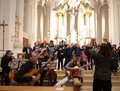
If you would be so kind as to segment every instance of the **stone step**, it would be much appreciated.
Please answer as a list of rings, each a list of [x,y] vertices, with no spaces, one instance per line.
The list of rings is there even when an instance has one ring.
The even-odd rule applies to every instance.
[[[84,79],[83,86],[92,86],[93,80],[93,75],[94,71],[92,70],[86,70],[88,71],[84,71],[84,74],[83,81]],[[120,86],[120,75],[116,76],[112,75],[112,85],[115,86]],[[56,71],[58,77],[57,78],[58,81],[62,80],[65,76],[65,71]],[[117,73],[120,74],[120,71]],[[72,80],[71,81],[72,83]]]
[[[93,80],[93,75],[87,75],[85,74],[83,78],[83,79],[90,80],[90,79]],[[57,77],[59,80],[64,78],[65,76],[65,74],[58,74]],[[116,76],[112,76],[112,80],[119,80],[120,82],[120,75]]]
[[[93,75],[94,74],[94,70],[84,70],[84,75]],[[55,70],[55,71],[58,75],[61,74],[65,74],[65,73],[64,69],[63,71],[59,71]],[[116,73],[120,75],[120,70]]]
[[[81,91],[93,91],[92,88],[92,86],[82,86]],[[112,86],[112,91],[120,91],[120,87],[118,86],[114,86],[113,88]]]
[[[90,79],[93,80],[93,76],[84,76],[83,79],[90,80]],[[120,82],[120,76],[112,76],[112,80],[119,80]],[[62,78],[62,77],[61,76],[61,78]]]
[[[84,79],[83,81],[85,81],[81,84],[84,86],[92,86],[93,82],[93,80],[88,80]],[[120,79],[119,81],[117,80],[112,80],[112,86],[120,86]],[[60,81],[60,79],[59,79],[56,81]],[[72,80],[69,81],[72,83]]]
[[[83,86],[92,86],[93,82],[93,80],[88,80],[84,79]],[[112,86],[120,86],[120,79],[119,81],[117,80],[112,80]]]

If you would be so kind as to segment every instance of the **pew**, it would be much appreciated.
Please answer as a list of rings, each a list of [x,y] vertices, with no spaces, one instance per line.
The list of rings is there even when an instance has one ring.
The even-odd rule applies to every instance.
[[[48,86],[50,87],[40,86],[42,87],[38,86],[0,86],[0,91],[73,91],[72,87],[52,87]]]
[[[2,68],[0,66],[0,85],[3,85],[4,77],[2,72]]]

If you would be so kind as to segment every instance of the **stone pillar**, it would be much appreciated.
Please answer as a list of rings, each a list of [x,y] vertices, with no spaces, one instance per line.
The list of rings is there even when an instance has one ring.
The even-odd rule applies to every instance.
[[[118,0],[114,0],[113,2],[113,0],[109,0],[109,23],[110,23],[109,27],[110,31],[110,35],[111,37],[109,39],[111,43],[112,41],[112,44],[116,44],[119,45],[120,39],[119,35],[120,37],[120,32],[119,25],[120,27],[119,23],[120,19],[119,21],[119,15],[120,17],[119,12],[119,6],[120,6],[118,2]]]
[[[57,37],[57,43],[62,40],[62,39],[64,35],[62,34],[64,33],[63,30],[64,32],[63,27],[63,18],[64,16],[62,12],[58,12],[57,15],[58,20],[57,18],[58,22],[57,20],[58,26],[58,27],[57,31],[58,29],[57,34],[58,34]]]
[[[15,13],[16,17],[15,28],[16,26],[15,30],[16,28],[15,33],[13,36],[13,40],[14,44],[13,42],[14,48],[14,52],[16,53],[14,53],[17,57],[17,53],[23,52],[22,51],[23,45],[23,24],[24,10],[24,0],[17,0],[16,3],[16,15]]]
[[[50,0],[47,2],[47,7],[46,5],[47,10],[46,13],[47,11],[47,15],[46,19],[47,18],[46,24],[47,28],[46,26],[47,32],[46,31],[47,37],[46,35],[48,43],[50,40]]]
[[[34,44],[34,43],[37,39],[37,8],[38,0],[24,0],[25,4],[25,8],[24,11],[25,9],[24,13],[25,11],[24,20],[24,31],[23,35],[25,36],[22,36],[28,39],[30,44],[31,44],[31,48]]]
[[[70,14],[67,14],[67,23],[66,21],[67,25],[67,42],[71,42],[69,41],[70,37]]]
[[[118,21],[118,23],[119,27],[118,25],[119,35],[120,33],[120,0],[118,0],[118,18],[119,16]],[[120,45],[120,35],[119,37],[119,47]]]
[[[97,44],[98,44],[102,43],[102,27],[101,23],[102,25],[101,20],[101,13],[97,13],[97,27],[96,36],[96,40]]]
[[[47,28],[47,21],[48,23],[47,19],[48,21],[47,16],[47,6],[45,4],[44,8],[44,12],[43,10],[44,14],[43,19],[44,19],[43,26],[43,40],[46,40],[48,35]]]
[[[105,4],[101,7],[101,12],[102,26],[102,38],[110,39],[109,38],[109,24],[108,17],[109,19],[108,12],[108,6],[109,5]]]
[[[37,0],[32,0],[31,3],[32,1],[31,6],[31,32],[30,36],[29,36],[31,40],[30,41],[32,47],[34,44],[34,42],[38,41],[37,40],[37,7],[38,3]]]
[[[43,33],[44,29],[43,31],[44,27],[44,10],[42,6],[40,16],[40,21],[39,19],[40,23],[40,35],[39,33],[41,42],[43,42],[43,35],[44,37]]]
[[[76,42],[78,42],[78,14],[76,14],[75,19],[75,23],[74,27],[76,32]]]
[[[41,7],[39,4],[37,7],[37,13],[38,11],[37,15],[38,17],[37,30],[37,39],[40,39],[40,19]]]
[[[75,20],[79,18],[77,17],[76,19],[76,15],[73,15],[71,14],[70,20],[71,18],[70,22],[71,20],[70,25],[70,42],[72,43],[76,43],[78,40],[78,36],[77,35],[78,33],[77,20]],[[77,14],[77,16],[78,16],[78,15]],[[76,29],[77,29],[77,30],[76,31]]]
[[[27,36],[23,36],[26,37],[28,40],[28,36],[27,32],[28,34],[29,30],[28,32],[29,28],[28,30],[29,23],[30,11],[30,2],[28,0],[24,0],[24,35],[27,35]]]
[[[0,46],[0,50],[3,50],[3,40],[2,42],[3,36],[3,29],[0,25],[0,40],[1,40]],[[2,12],[3,8],[2,10],[3,6],[3,2],[2,4],[3,0],[0,0],[0,24],[2,23],[2,16],[3,12],[2,14],[3,10]],[[2,56],[3,52],[0,52],[0,56]],[[5,27],[5,29],[6,29],[6,28]]]
[[[86,12],[85,15],[85,24],[87,28],[88,34],[86,37],[91,37],[90,34],[91,30],[90,26],[90,22],[91,12]]]

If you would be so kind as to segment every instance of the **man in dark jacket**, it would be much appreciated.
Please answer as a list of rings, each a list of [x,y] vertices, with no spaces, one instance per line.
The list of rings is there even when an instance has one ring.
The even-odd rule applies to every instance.
[[[59,45],[56,51],[59,53],[57,53],[58,63],[58,70],[60,69],[60,65],[61,63],[61,68],[63,71],[63,61],[65,48],[62,44],[62,42],[59,42]]]
[[[26,47],[24,47],[22,51],[25,53],[25,58],[28,58],[28,54],[32,52],[32,47],[31,49],[29,42]]]
[[[12,54],[11,50],[7,50],[4,56],[2,57],[1,62],[2,72],[3,76],[5,79],[5,85],[9,85],[10,80],[8,76],[8,75],[10,71],[9,63],[12,61],[12,56],[13,52]]]
[[[35,75],[31,76],[25,76],[23,75],[27,73],[34,68],[34,66],[36,63],[37,56],[35,52],[33,52],[28,55],[29,59],[29,61],[22,65],[19,71],[15,74],[14,81],[19,82],[29,82],[33,80],[34,78],[35,80]]]

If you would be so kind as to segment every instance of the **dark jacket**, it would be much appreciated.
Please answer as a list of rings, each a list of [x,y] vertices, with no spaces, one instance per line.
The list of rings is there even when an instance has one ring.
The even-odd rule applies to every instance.
[[[95,53],[90,55],[94,58],[95,64],[95,69],[94,78],[101,80],[111,80],[111,69],[110,71],[111,63],[111,58],[107,58],[104,56],[98,53],[97,54]]]
[[[31,70],[32,70],[32,69],[34,66],[35,65],[31,62],[29,61],[27,62],[21,66],[20,70],[15,74],[14,80],[17,82],[28,82],[32,81],[32,77],[30,76],[22,76],[25,74]]]
[[[27,55],[28,54],[32,51],[32,48],[28,47],[24,47],[23,49],[23,53],[24,51]]]
[[[11,60],[12,62],[12,57],[7,57],[6,55],[2,57],[1,61],[1,65],[3,73],[5,72],[9,73],[10,69],[10,67],[8,65]]]
[[[64,58],[64,54],[65,48],[64,46],[59,45],[56,51],[58,52],[57,57],[59,59],[63,59]]]
[[[72,50],[73,55],[77,55],[75,56],[80,57],[81,50],[80,47],[73,46],[72,49]]]

